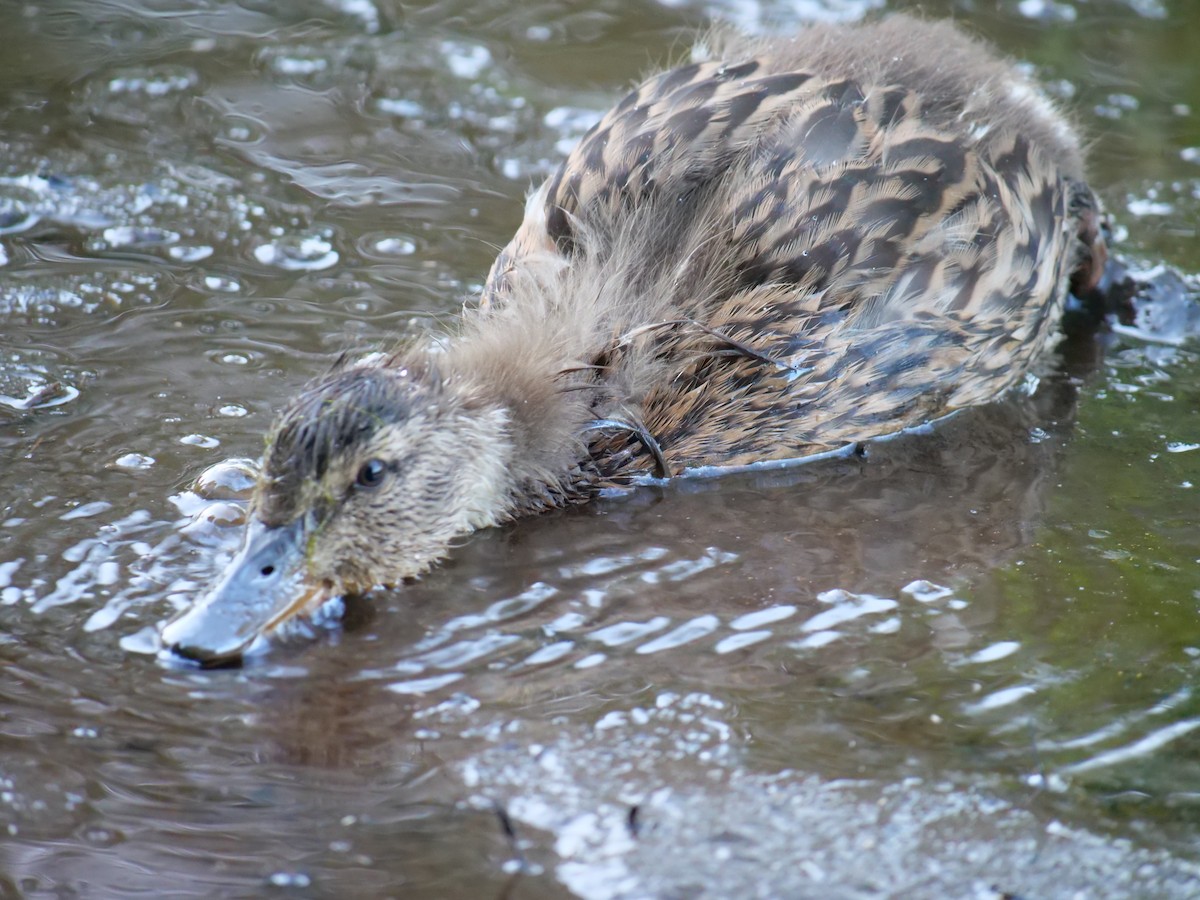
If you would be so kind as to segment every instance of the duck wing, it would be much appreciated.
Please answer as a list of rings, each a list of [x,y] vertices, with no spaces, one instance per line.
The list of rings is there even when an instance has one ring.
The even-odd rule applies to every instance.
[[[1070,278],[1089,263],[1087,241],[1096,239],[1091,194],[1083,183],[1081,154],[1075,133],[1022,75],[952,27],[896,17],[866,27],[809,29],[790,41],[728,41],[717,60],[692,63],[651,78],[630,93],[592,129],[527,205],[525,221],[493,266],[482,298],[485,309],[515,303],[512,287],[524,266],[553,257],[567,273],[608,269],[642,298],[635,310],[617,316],[590,364],[631,370],[621,402],[656,439],[672,471],[688,465],[734,465],[812,453],[892,432],[992,399],[1023,380],[1040,354],[1052,342]]]

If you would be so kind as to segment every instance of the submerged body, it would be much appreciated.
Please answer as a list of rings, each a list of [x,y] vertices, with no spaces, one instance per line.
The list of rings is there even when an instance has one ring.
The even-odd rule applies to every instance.
[[[1021,74],[951,26],[897,16],[868,26],[811,28],[790,39],[718,41],[711,58],[652,77],[612,108],[528,202],[523,224],[495,262],[478,305],[466,311],[454,336],[404,348],[380,365],[337,370],[312,385],[283,412],[270,433],[244,548],[212,593],[164,630],[164,644],[207,663],[235,657],[259,634],[333,596],[400,582],[427,569],[465,532],[585,499],[603,487],[646,475],[669,477],[698,466],[727,466],[803,457],[892,433],[995,398],[1022,381],[1054,338],[1068,288],[1089,288],[1104,263],[1093,196],[1084,181],[1080,141],[1069,125]]]

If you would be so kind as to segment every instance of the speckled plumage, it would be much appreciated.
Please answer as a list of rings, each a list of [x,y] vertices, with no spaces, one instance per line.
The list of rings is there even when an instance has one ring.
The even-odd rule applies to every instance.
[[[272,530],[307,521],[304,578],[328,593],[359,590],[418,574],[446,552],[454,535],[586,498],[597,488],[644,475],[801,457],[877,437],[995,399],[1022,381],[1054,338],[1068,287],[1093,285],[1104,262],[1095,201],[1085,183],[1079,137],[1022,74],[952,26],[895,16],[855,27],[815,26],[785,40],[713,36],[707,58],[649,78],[606,114],[527,203],[525,219],[492,268],[479,303],[468,307],[455,334],[429,345],[407,346],[381,365],[328,375],[284,411],[271,434],[252,516]],[[383,462],[388,481],[363,487],[364,465]]]
[[[897,17],[857,28],[815,27],[790,40],[724,40],[711,59],[654,76],[624,98],[587,134],[549,182],[530,199],[525,222],[493,266],[482,300],[485,311],[521,305],[523,270],[560,261],[562,282],[591,269],[628,282],[643,300],[631,310],[617,306],[583,362],[598,367],[573,380],[596,383],[601,398],[623,364],[638,372],[620,405],[656,439],[671,472],[698,465],[733,465],[805,455],[884,434],[993,399],[1021,381],[1054,336],[1070,277],[1089,282],[1101,263],[1092,195],[1084,183],[1080,142],[1071,128],[1021,74],[951,26]],[[610,477],[649,468],[648,455],[633,434],[592,444],[597,467]],[[560,287],[563,303],[592,304],[585,284]]]

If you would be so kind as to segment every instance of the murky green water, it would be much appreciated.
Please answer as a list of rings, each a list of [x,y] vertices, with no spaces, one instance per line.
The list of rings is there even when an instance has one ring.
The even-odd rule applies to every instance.
[[[478,535],[421,584],[350,605],[344,620],[276,645],[241,670],[197,672],[156,657],[155,628],[219,570],[238,540],[231,479],[200,497],[191,482],[220,460],[255,456],[274,408],[343,349],[364,353],[453,314],[517,224],[523,196],[635,76],[682,51],[712,15],[758,29],[794,27],[808,16],[861,16],[869,0],[405,4],[366,0],[123,2],[0,3],[0,812],[0,896],[622,897],[733,896],[1197,896],[1200,872],[1200,352],[1116,335],[1100,364],[1087,343],[1073,345],[1036,395],[949,422],[934,434],[875,447],[870,460],[680,484]],[[1121,254],[1135,263],[1196,271],[1200,204],[1200,7],[1178,0],[924,2],[928,14],[951,15],[1032,65],[1095,139],[1093,178],[1122,226]]]

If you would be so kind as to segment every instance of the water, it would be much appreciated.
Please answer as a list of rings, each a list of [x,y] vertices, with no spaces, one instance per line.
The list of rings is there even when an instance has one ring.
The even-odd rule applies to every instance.
[[[1100,362],[1090,343],[1073,344],[1034,394],[871,450],[870,458],[678,483],[477,535],[433,575],[403,591],[380,592],[253,655],[242,670],[199,672],[156,656],[155,629],[215,575],[236,545],[246,470],[227,461],[255,457],[273,410],[342,351],[365,354],[453,315],[518,222],[524,194],[640,72],[682,50],[713,14],[759,30],[819,17],[858,17],[878,2],[561,3],[139,2],[116,4],[5,4],[0,88],[0,896],[412,896],[862,896],[880,891],[916,896],[1193,896],[1200,892],[1200,620],[1200,361],[1195,342],[1174,346],[1118,333]],[[922,7],[955,17],[1031,65],[1094,137],[1093,179],[1121,224],[1121,252],[1133,265],[1194,271],[1200,207],[1200,86],[1193,74],[1197,10],[1153,1],[942,3]]]

